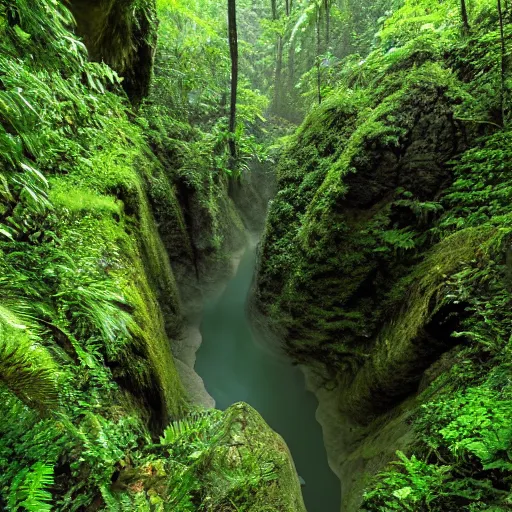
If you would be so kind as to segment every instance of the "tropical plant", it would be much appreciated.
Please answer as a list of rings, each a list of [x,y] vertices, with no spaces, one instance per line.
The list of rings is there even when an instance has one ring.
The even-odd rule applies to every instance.
[[[41,339],[34,332],[34,325],[31,329],[26,325],[8,308],[0,305],[0,382],[4,385],[21,400],[30,407],[34,407],[44,413],[48,408],[56,407],[59,402],[59,397],[57,381],[58,370],[50,355],[41,345]]]
[[[54,484],[53,470],[52,466],[37,462],[30,467],[22,470],[13,481],[10,491],[8,503],[9,509],[13,511],[23,510],[29,512],[50,512],[53,508],[50,503],[53,495],[47,489]]]

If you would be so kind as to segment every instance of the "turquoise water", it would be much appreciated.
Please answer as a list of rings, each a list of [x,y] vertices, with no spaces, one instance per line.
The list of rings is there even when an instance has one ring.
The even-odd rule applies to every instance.
[[[271,427],[283,437],[289,446],[299,474],[304,480],[303,495],[308,512],[340,512],[340,483],[328,466],[325,448],[323,444],[321,426],[315,421],[316,397],[305,389],[304,378],[299,369],[271,354],[255,342],[246,313],[246,303],[255,267],[255,249],[251,248],[246,251],[235,276],[219,299],[206,306],[201,327],[203,342],[197,354],[196,371],[203,378],[207,391],[216,401],[217,408],[224,409],[236,402],[245,401],[258,410]]]

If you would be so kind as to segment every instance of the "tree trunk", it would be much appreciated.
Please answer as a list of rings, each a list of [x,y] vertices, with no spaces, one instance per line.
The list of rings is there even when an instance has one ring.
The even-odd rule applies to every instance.
[[[289,91],[293,91],[295,86],[295,40],[291,40],[288,52],[288,67],[287,86]]]
[[[461,0],[461,13],[463,25],[463,31],[465,34],[469,33],[470,29],[468,14],[466,6],[466,2],[465,0]]]
[[[285,8],[286,16],[289,17],[290,15],[290,0],[285,0]]]
[[[281,95],[282,87],[281,81],[282,75],[283,49],[283,39],[282,35],[278,35],[276,43],[276,61],[274,79],[274,95],[272,103],[272,109],[276,114],[280,114],[282,94]],[[278,19],[277,0],[271,0],[272,16],[273,21],[277,21]],[[288,6],[288,0],[285,5]]]
[[[342,11],[346,16],[347,22],[344,24],[342,40],[342,55],[345,56],[351,54],[351,39],[350,35],[351,31],[350,16],[350,5],[349,0],[342,0],[342,8],[341,6]]]
[[[501,50],[501,84],[500,99],[501,121],[502,125],[505,126],[506,118],[505,113],[506,79],[506,51],[504,31],[504,27],[503,12],[501,0],[497,0],[499,19],[500,28]]]
[[[316,64],[317,70],[317,86],[318,102],[320,105],[322,101],[321,88],[321,65],[320,61],[321,49],[321,36],[320,31],[321,9],[319,5],[317,8],[316,22],[317,52]]]
[[[325,18],[326,27],[325,38],[325,47],[327,53],[329,51],[330,39],[330,0],[324,0]]]
[[[277,43],[277,54],[275,74],[274,99],[274,110],[277,114],[281,114],[282,90],[282,83],[281,85],[282,77],[283,49],[283,38],[279,35]]]
[[[229,140],[230,162],[229,166],[231,170],[235,170],[236,160],[236,145],[235,138],[236,116],[237,93],[238,83],[238,43],[236,17],[236,0],[228,0],[228,21],[229,41],[231,61],[231,97],[230,106],[229,129]]]

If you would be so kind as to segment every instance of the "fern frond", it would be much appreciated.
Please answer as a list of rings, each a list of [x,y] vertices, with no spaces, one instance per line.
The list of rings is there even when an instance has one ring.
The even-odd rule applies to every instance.
[[[56,379],[57,369],[51,357],[45,349],[37,343],[37,337],[19,318],[13,311],[0,305],[0,383],[4,384],[7,388],[28,406],[43,411],[49,407],[54,407],[58,405],[59,396]]]
[[[28,512],[51,512],[52,508],[51,503],[52,495],[47,489],[54,484],[53,470],[53,466],[40,462],[36,462],[30,469],[22,471],[13,482],[9,498],[9,505],[17,511],[20,507]]]

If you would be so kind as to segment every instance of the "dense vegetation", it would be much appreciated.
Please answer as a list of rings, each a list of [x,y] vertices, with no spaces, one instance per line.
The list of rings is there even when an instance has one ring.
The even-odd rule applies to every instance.
[[[510,305],[510,194],[511,188],[509,47],[502,44],[511,37],[509,9],[501,15],[493,2],[472,2],[467,27],[463,27],[459,2],[407,1],[382,24],[375,49],[363,59],[350,55],[338,69],[334,89],[308,116],[298,131],[284,141],[278,168],[279,191],[271,207],[261,253],[256,304],[285,342],[288,352],[303,363],[317,361],[326,386],[335,386],[339,406],[359,434],[343,433],[359,440],[359,447],[339,454],[340,473],[363,456],[367,470],[353,486],[347,481],[344,499],[348,511],[359,507],[361,490],[366,487],[362,509],[370,511],[405,510],[509,510],[512,464]],[[395,456],[397,436],[388,448],[378,438],[391,424],[401,435],[412,423],[397,460],[375,479],[375,472]]]
[[[226,3],[209,0],[104,0],[92,8],[85,1],[0,0],[0,508],[8,510],[304,511],[295,469],[284,444],[249,405],[237,404],[223,412],[195,407],[184,389],[176,356],[183,329],[183,305],[198,299],[202,290],[229,274],[230,256],[244,245],[244,226],[269,184],[247,178],[257,165],[276,166],[278,183],[261,246],[253,306],[295,361],[314,368],[323,386],[336,396],[336,413],[351,426],[339,473],[352,473],[350,484],[342,478],[345,511],[504,511],[512,508],[511,265],[512,220],[511,63],[512,10],[508,2],[490,0],[398,1],[304,0],[236,1],[237,35]]]
[[[167,81],[172,68],[157,69],[152,99],[136,118],[121,87],[124,83],[108,65],[88,62],[87,48],[74,33],[71,12],[54,0],[0,3],[0,53],[1,237],[0,374],[1,381],[0,508],[10,510],[215,510],[234,507],[249,493],[253,503],[293,502],[292,493],[282,490],[295,484],[290,463],[275,436],[253,410],[236,407],[225,413],[196,412],[187,401],[171,355],[170,341],[178,339],[182,322],[176,280],[225,261],[226,246],[238,243],[241,222],[228,199],[222,152],[213,156],[222,129],[210,125],[212,110],[200,107],[207,133],[191,126],[181,110],[178,97],[187,98],[189,82],[174,97]],[[169,23],[162,28],[160,62],[166,57],[178,22],[172,12],[164,11]],[[148,0],[128,11],[149,20],[155,17],[154,6]],[[196,217],[197,229],[187,223],[179,195]],[[261,441],[248,447],[243,439],[257,429]],[[239,459],[230,450],[233,435],[241,445]],[[187,51],[190,40],[180,42],[180,51]],[[141,19],[124,20],[140,28]],[[259,111],[252,101],[248,117]]]

